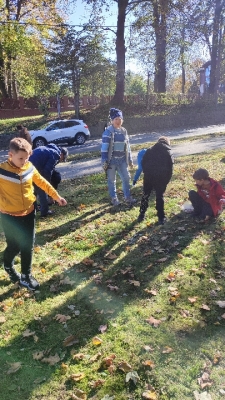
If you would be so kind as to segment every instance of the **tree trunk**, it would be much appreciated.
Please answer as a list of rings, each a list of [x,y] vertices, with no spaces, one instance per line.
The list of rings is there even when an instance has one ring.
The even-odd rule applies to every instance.
[[[167,28],[166,24],[168,5],[168,0],[160,0],[154,2],[153,7],[153,26],[155,31],[156,43],[156,53],[155,70],[154,87],[154,91],[158,93],[166,93],[166,40]]]
[[[124,100],[125,82],[125,51],[126,53],[124,33],[125,27],[126,9],[130,0],[118,0],[118,15],[117,24],[116,47],[117,67],[116,84],[116,88],[114,96],[111,102],[117,105],[123,104]]]
[[[4,61],[2,53],[2,47],[0,43],[0,91],[2,95],[4,98],[8,98],[8,94],[7,89],[5,83],[5,70]]]
[[[219,41],[220,24],[221,14],[223,6],[223,1],[221,0],[216,0],[215,3],[215,10],[213,24],[213,33],[212,42],[211,63],[210,80],[209,89],[209,93],[213,94],[215,95],[217,91],[217,86],[216,82],[218,63]]]

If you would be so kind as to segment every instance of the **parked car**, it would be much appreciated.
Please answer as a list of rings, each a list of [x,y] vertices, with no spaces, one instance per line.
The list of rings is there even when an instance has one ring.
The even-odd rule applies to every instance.
[[[90,132],[87,125],[82,120],[74,119],[67,120],[62,120],[52,121],[44,128],[40,130],[33,130],[29,131],[33,142],[33,148],[45,145],[49,143],[68,143],[68,145],[76,144],[80,145],[84,144],[86,140],[90,137]]]

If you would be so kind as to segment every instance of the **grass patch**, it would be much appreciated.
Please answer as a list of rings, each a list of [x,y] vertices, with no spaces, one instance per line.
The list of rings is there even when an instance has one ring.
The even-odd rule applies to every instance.
[[[43,220],[37,215],[36,232],[36,241],[33,264],[33,274],[41,283],[40,292],[33,294],[9,284],[8,279],[2,268],[0,272],[0,320],[1,324],[0,343],[1,400],[51,400],[88,399],[141,400],[143,392],[152,392],[152,397],[161,400],[194,398],[193,392],[208,390],[214,400],[219,399],[219,390],[225,389],[224,379],[225,353],[223,310],[216,305],[216,300],[224,300],[225,253],[224,246],[225,223],[223,215],[207,224],[198,224],[180,210],[180,206],[187,198],[188,190],[193,189],[192,173],[200,166],[209,170],[211,176],[220,181],[225,187],[223,151],[215,151],[210,153],[177,158],[172,179],[165,196],[165,208],[168,220],[164,226],[158,227],[153,197],[150,202],[146,220],[140,224],[136,223],[139,209],[138,205],[130,209],[123,205],[119,208],[110,207],[104,173],[66,181],[60,185],[60,193],[66,197],[69,206],[62,208],[54,205],[55,217]],[[208,386],[201,390],[198,380],[205,371],[209,374]],[[135,198],[140,199],[142,190],[141,180],[132,190]],[[1,261],[5,245],[3,234],[0,233]],[[118,195],[122,199],[121,188]],[[16,261],[19,269],[19,256]]]

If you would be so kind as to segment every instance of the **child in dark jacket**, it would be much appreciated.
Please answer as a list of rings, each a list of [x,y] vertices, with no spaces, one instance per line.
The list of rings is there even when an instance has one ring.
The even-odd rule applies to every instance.
[[[148,207],[148,201],[151,193],[154,188],[156,195],[156,207],[158,219],[158,224],[163,225],[165,221],[164,204],[164,193],[169,182],[172,176],[173,168],[173,157],[171,153],[170,140],[166,137],[163,136],[159,138],[157,143],[146,151],[143,157],[142,162],[142,166],[144,174],[143,191],[140,208],[140,213],[138,218],[138,222],[141,222],[145,218],[145,213]]]
[[[193,173],[193,179],[195,180],[198,191],[191,190],[189,193],[189,198],[194,208],[194,216],[198,216],[200,220],[207,221],[211,217],[216,217],[222,210],[223,205],[225,201],[225,191],[219,182],[209,177],[209,173],[206,169],[200,168]]]

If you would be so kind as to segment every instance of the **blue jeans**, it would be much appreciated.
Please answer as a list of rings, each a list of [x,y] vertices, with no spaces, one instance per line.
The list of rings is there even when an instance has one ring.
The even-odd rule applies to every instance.
[[[35,185],[34,184],[35,190],[35,195],[39,197],[40,207],[41,216],[46,216],[48,212],[49,208],[48,200],[48,196],[46,192],[44,191],[39,187]]]
[[[124,196],[126,199],[130,197],[130,175],[128,169],[128,167],[126,161],[122,161],[119,165],[111,164],[109,165],[109,169],[107,171],[107,175],[108,189],[110,197],[113,198],[117,197],[116,188],[116,173],[117,171],[122,181],[122,185]]]

